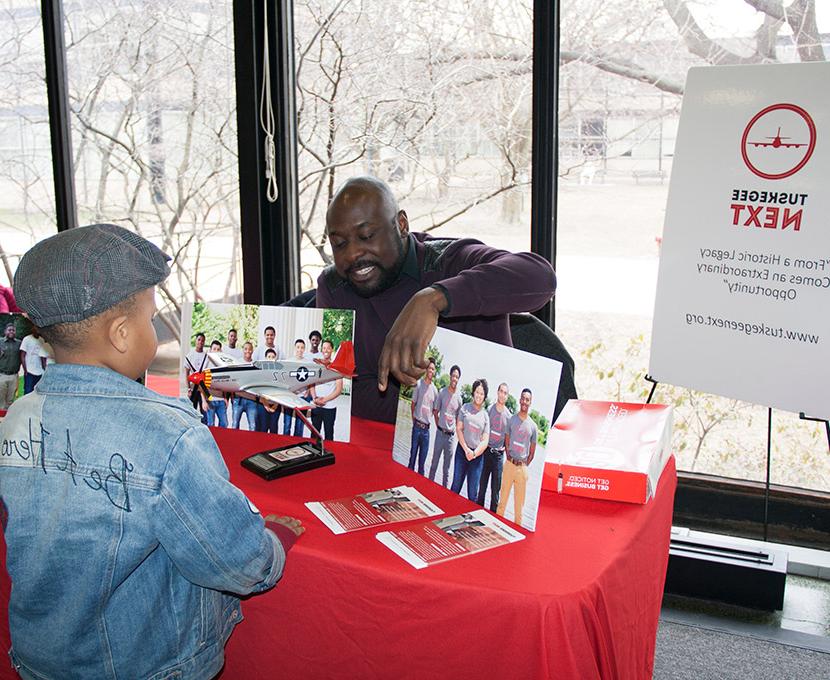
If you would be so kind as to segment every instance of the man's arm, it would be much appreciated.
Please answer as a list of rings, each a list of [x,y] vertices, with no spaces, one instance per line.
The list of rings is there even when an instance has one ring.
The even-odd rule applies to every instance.
[[[400,312],[387,335],[379,360],[378,369],[378,389],[385,391],[390,373],[402,383],[412,385],[424,373],[428,366],[425,354],[429,342],[434,334],[440,314],[447,306],[447,298],[441,290],[428,286],[415,294]]]
[[[443,255],[445,277],[414,295],[401,311],[386,338],[379,361],[378,386],[381,391],[385,391],[390,373],[403,384],[412,384],[426,369],[425,351],[441,317],[493,316],[511,313],[536,311],[550,301],[556,289],[556,278],[552,266],[541,256],[531,253],[513,253],[492,248],[472,239],[461,239],[451,245]]]
[[[482,437],[480,442],[478,446],[474,452],[474,457],[480,456],[486,449],[488,445],[489,441],[490,429],[489,418],[487,418],[487,422],[485,427],[482,433]]]
[[[529,452],[527,464],[529,466],[532,462],[535,454],[537,442],[537,429],[534,427],[529,447]]]
[[[411,417],[414,423],[415,417],[415,410],[416,404],[418,397],[418,390],[419,384],[418,386],[417,382],[413,389],[412,396],[412,400],[411,398],[410,405]]]
[[[265,529],[265,520],[239,489],[228,482],[228,472],[214,441],[207,428],[195,427],[186,431],[173,448],[163,478],[157,506],[151,514],[158,539],[181,573],[191,582],[204,587],[241,594],[260,591],[271,587],[281,576],[285,560],[285,547],[273,532]]]
[[[28,373],[26,366],[26,351],[21,348],[19,352],[21,364],[23,368],[24,376]]]
[[[463,423],[461,419],[457,417],[456,424],[456,431],[458,442],[461,446],[463,451],[468,455],[470,451],[466,443],[463,432]]]
[[[533,253],[512,253],[487,246],[471,239],[461,239],[449,247],[444,256],[446,277],[432,284],[446,293],[448,305],[442,315],[446,317],[488,316],[522,312],[533,312],[547,304],[555,293],[556,279],[552,266],[542,257]]]
[[[325,404],[335,399],[342,393],[343,385],[343,378],[338,378],[335,382],[335,387],[334,391],[325,397],[322,398],[322,403]]]

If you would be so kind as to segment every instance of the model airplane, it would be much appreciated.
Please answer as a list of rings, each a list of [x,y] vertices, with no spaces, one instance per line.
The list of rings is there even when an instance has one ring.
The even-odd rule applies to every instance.
[[[213,394],[230,394],[260,402],[270,411],[274,411],[278,405],[296,409],[310,409],[315,405],[299,396],[310,387],[345,377],[353,377],[355,368],[353,343],[343,340],[333,361],[327,365],[318,359],[306,360],[264,360],[247,363],[239,363],[233,358],[219,352],[209,353],[207,358],[213,364],[212,368],[189,375],[187,380],[195,385],[202,384]]]

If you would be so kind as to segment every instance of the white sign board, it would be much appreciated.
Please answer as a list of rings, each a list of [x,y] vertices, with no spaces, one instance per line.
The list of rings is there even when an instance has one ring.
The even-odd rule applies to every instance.
[[[696,68],[688,72],[668,200],[655,306],[649,371],[656,380],[822,418],[830,416],[830,135],[830,63]]]

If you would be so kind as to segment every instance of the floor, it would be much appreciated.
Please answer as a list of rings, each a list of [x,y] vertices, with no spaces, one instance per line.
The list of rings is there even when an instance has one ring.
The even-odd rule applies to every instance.
[[[783,610],[774,612],[765,612],[737,606],[704,601],[673,595],[665,595],[661,620],[691,625],[764,639],[784,642],[798,646],[830,653],[830,581],[792,574],[787,576]]]

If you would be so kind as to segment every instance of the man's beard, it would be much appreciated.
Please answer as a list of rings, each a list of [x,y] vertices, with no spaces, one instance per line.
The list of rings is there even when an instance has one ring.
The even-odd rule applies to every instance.
[[[370,285],[356,284],[350,280],[350,284],[357,294],[362,297],[368,298],[386,290],[394,284],[398,277],[405,261],[405,252],[403,239],[398,241],[398,255],[394,264],[390,267],[383,267],[379,262],[362,260],[355,263],[349,270],[358,270],[367,266],[373,266],[377,268],[380,273],[376,282]]]

